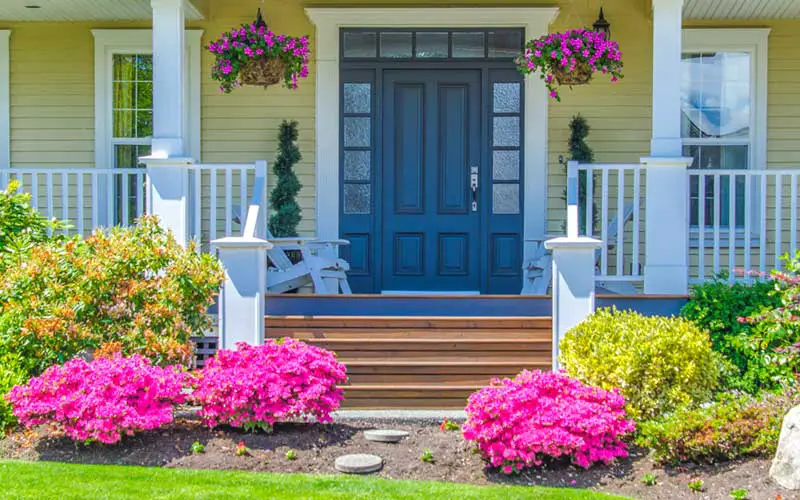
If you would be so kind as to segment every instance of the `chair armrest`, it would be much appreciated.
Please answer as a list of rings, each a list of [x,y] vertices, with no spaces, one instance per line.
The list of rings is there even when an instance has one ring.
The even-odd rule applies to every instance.
[[[268,241],[274,245],[286,249],[298,249],[302,246],[310,247],[335,246],[341,246],[350,244],[349,240],[321,240],[314,238],[305,238],[301,237],[293,238],[267,238]]]

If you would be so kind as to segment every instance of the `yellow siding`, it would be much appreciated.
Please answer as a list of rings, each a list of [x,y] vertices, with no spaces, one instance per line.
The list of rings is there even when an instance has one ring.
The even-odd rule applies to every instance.
[[[94,23],[4,23],[0,19],[0,28],[11,29],[11,87],[12,165],[92,165],[94,160],[94,73],[92,28],[144,27],[148,24]],[[565,154],[569,119],[579,112],[587,118],[592,129],[589,140],[599,162],[635,162],[648,152],[651,126],[652,52],[651,24],[648,0],[606,0],[604,4],[615,36],[622,48],[626,67],[624,80],[614,85],[599,76],[592,85],[563,92],[563,103],[550,103],[549,138],[548,231],[559,232],[564,218],[564,168],[557,163],[558,155]],[[303,157],[297,171],[303,186],[299,200],[303,210],[302,233],[311,234],[315,226],[315,72],[294,92],[277,87],[237,89],[232,95],[221,94],[209,75],[212,57],[204,52],[202,58],[201,121],[203,162],[251,162],[259,158],[274,159],[278,126],[283,119],[297,120],[300,127],[300,147]],[[800,42],[800,20],[739,24],[771,28],[769,66],[769,129],[768,160],[771,168],[800,167],[800,56],[795,51]],[[258,0],[205,1],[203,7],[207,20],[190,25],[204,30],[203,45],[223,31],[251,19],[262,2]],[[507,0],[503,5],[561,5],[561,12],[552,29],[556,30],[589,25],[596,16],[597,3],[572,0],[547,1]],[[302,0],[284,0],[278,8],[266,8],[267,20],[273,29],[294,35],[315,33],[303,10],[308,3]],[[419,0],[318,0],[313,6],[355,5],[420,5]],[[485,0],[458,5],[491,5],[496,2]],[[217,193],[218,204],[224,204],[224,195]]]

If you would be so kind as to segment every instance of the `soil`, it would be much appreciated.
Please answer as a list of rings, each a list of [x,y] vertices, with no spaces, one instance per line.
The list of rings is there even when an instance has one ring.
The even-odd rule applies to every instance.
[[[783,490],[768,478],[769,460],[753,460],[702,467],[666,468],[658,466],[641,450],[634,450],[629,458],[608,466],[597,466],[585,471],[565,463],[553,463],[511,478],[487,469],[484,463],[457,431],[442,431],[438,425],[402,424],[381,427],[408,431],[411,435],[399,444],[371,442],[364,438],[362,430],[376,428],[375,423],[351,422],[327,425],[309,424],[278,424],[272,434],[251,434],[232,429],[210,430],[195,420],[178,420],[171,426],[124,439],[121,443],[111,446],[96,444],[84,446],[65,438],[48,434],[47,429],[19,430],[0,442],[0,458],[99,464],[115,464],[200,469],[230,469],[251,471],[335,474],[334,459],[342,454],[361,453],[377,454],[385,460],[385,468],[373,475],[386,478],[449,481],[482,485],[498,484],[538,485],[585,488],[641,499],[729,499],[732,489],[746,488],[750,500],[800,499],[800,493]],[[692,493],[686,484],[698,478],[704,480],[704,492]],[[656,475],[657,485],[648,487],[640,481],[648,473]],[[250,453],[245,456],[236,456],[236,446],[243,441]],[[191,448],[194,441],[206,445],[203,453],[193,455]],[[424,450],[431,450],[434,463],[425,463],[420,458]],[[286,459],[289,449],[296,451],[296,460]]]

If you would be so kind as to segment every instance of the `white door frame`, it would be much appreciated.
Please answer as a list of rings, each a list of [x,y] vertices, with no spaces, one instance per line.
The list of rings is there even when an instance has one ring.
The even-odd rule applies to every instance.
[[[0,169],[10,167],[10,58],[10,49],[9,42],[11,30],[0,30]]]
[[[316,234],[323,239],[338,239],[340,208],[339,198],[340,184],[339,168],[340,148],[339,134],[340,104],[339,80],[340,74],[340,29],[354,27],[385,28],[420,28],[424,27],[455,28],[465,27],[484,28],[510,27],[524,28],[526,39],[535,38],[547,33],[560,9],[554,7],[486,8],[415,8],[307,8],[306,13],[316,27],[315,51],[316,58]],[[524,137],[524,206],[523,210],[525,249],[525,259],[531,258],[536,246],[531,240],[544,240],[546,232],[548,149],[548,96],[543,82],[537,78],[525,78]]]

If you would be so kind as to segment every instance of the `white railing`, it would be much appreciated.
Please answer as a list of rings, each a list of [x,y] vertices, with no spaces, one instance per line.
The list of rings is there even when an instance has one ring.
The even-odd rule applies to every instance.
[[[780,257],[788,253],[793,254],[798,250],[798,181],[800,170],[689,170],[688,175],[690,198],[689,202],[690,228],[690,281],[696,282],[727,275],[730,280],[751,278],[744,273],[751,271],[766,273],[784,267]]]
[[[88,236],[95,228],[131,224],[139,217],[148,212],[145,184],[147,177],[145,168],[43,167],[15,167],[0,170],[0,189],[4,189],[12,179],[20,182],[20,190],[31,194],[31,204],[45,216],[66,221],[70,227],[63,233]],[[194,164],[189,167],[189,202],[190,234],[199,241],[203,250],[207,251],[211,240],[240,233],[242,229],[242,207],[247,207],[254,189],[266,190],[266,161],[253,164]],[[265,193],[261,204],[267,203]],[[259,177],[263,180],[255,187]]]
[[[575,172],[576,190],[581,193],[578,205],[579,215],[579,235],[584,236],[591,236],[599,239],[605,243],[597,253],[597,282],[626,282],[630,283],[643,282],[644,237],[643,213],[644,209],[644,186],[645,168],[640,164],[581,164],[570,162]]]

